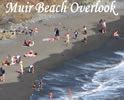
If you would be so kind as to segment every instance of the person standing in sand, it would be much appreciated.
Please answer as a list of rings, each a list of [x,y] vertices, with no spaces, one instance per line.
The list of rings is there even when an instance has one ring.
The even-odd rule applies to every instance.
[[[70,43],[70,34],[68,32],[66,35],[66,41],[67,47]]]
[[[28,72],[34,74],[34,65],[30,65],[29,68]]]
[[[83,36],[82,42],[86,44],[87,44],[87,32],[83,32],[85,31],[82,32]]]
[[[33,30],[31,29],[29,29],[29,35],[32,36],[33,36]]]
[[[20,71],[23,76],[24,71],[23,62],[24,61],[20,61]]]
[[[107,21],[103,20],[102,25],[102,33],[106,33],[107,25],[106,26],[106,22]]]
[[[38,28],[34,28],[34,35],[38,34]]]
[[[83,29],[83,33],[86,34],[87,34],[87,28],[84,24]]]
[[[74,39],[77,39],[78,35],[78,31],[76,30],[75,29],[74,35]]]
[[[59,29],[57,28],[54,29],[55,35],[55,39],[59,40],[60,38],[60,36]]]
[[[19,64],[21,60],[21,56],[19,55],[17,55],[16,58],[17,58],[16,63]]]
[[[1,66],[0,69],[0,81],[3,81],[1,82],[5,81],[5,71]]]
[[[99,24],[99,32],[102,32],[102,27],[103,19],[100,19]]]

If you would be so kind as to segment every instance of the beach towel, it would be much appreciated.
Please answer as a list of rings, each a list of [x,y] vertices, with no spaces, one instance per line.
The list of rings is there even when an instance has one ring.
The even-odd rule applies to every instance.
[[[50,38],[45,38],[41,40],[44,42],[51,42],[55,41],[55,38],[53,37],[48,37]]]
[[[23,56],[28,57],[36,57],[36,55],[32,54],[26,54]]]

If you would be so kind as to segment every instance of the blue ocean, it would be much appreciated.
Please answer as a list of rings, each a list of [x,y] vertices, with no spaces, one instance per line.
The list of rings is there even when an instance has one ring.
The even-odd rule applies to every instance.
[[[98,50],[90,52],[85,54],[81,54],[80,56],[68,61],[61,65],[51,70],[44,75],[38,78],[37,82],[41,80],[42,80],[44,84],[42,88],[43,89],[36,89],[30,98],[30,100],[52,100],[49,98],[49,93],[53,93],[53,100],[124,100],[124,49],[117,51],[109,51]],[[124,2],[122,3],[123,0],[118,0],[121,2],[118,2],[117,7],[119,9],[124,7]],[[71,91],[71,93],[68,92]]]
[[[48,93],[51,92],[53,93],[53,99],[56,100],[124,100],[124,51],[110,52],[95,52],[95,51],[90,53],[81,55],[78,57],[74,59],[64,63],[63,65],[58,66],[54,69],[50,71],[44,75],[39,78],[39,80],[42,79],[45,84],[43,85],[43,89],[39,90],[37,90],[32,94],[31,99],[32,100],[49,100],[49,98]],[[68,90],[71,90],[71,99],[69,99]]]

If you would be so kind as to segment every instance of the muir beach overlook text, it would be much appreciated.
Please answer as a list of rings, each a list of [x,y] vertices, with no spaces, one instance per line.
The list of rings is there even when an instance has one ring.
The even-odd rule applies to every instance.
[[[69,8],[71,12],[74,13],[78,12],[83,13],[81,12],[90,13],[99,13],[103,12],[108,13],[113,13],[116,17],[118,14],[115,10],[116,6],[115,5],[116,1],[112,1],[111,4],[107,5],[103,5],[99,3],[101,2],[100,0],[95,3],[96,4],[90,5],[80,5],[76,2],[74,2],[70,5],[72,6],[67,7],[67,0],[66,0],[60,5],[46,5],[42,2],[37,3],[36,5],[31,5],[28,1],[26,5],[19,5],[17,1],[16,3],[8,2],[6,5],[6,13],[31,13],[32,9],[36,10],[38,14],[39,13],[44,13],[42,12],[48,13],[46,12],[55,13],[62,12],[64,13],[68,11]]]

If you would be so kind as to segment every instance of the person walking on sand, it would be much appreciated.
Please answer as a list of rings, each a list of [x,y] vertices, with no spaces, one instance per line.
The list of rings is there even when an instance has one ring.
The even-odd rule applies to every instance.
[[[20,61],[20,73],[23,75],[24,72],[23,61]]]
[[[70,43],[70,34],[68,32],[66,35],[66,41],[67,47]]]
[[[83,29],[83,33],[86,34],[87,34],[87,28],[84,24]]]
[[[107,21],[103,20],[102,25],[102,33],[106,33],[107,25],[106,26],[106,22]]]
[[[78,35],[78,31],[76,30],[74,33],[74,39],[77,39]]]
[[[11,63],[11,55],[8,54],[7,58],[9,63],[10,65]]]
[[[5,71],[1,66],[0,69],[0,81],[3,81],[1,82],[5,81]]]
[[[34,28],[34,35],[38,34],[38,28]]]
[[[30,73],[34,74],[34,65],[30,65],[28,71]]]
[[[102,27],[103,19],[100,19],[99,24],[99,32],[102,32]]]
[[[33,30],[31,29],[29,29],[29,35],[32,36],[33,36]]]
[[[55,35],[55,39],[59,40],[60,38],[60,36],[59,29],[57,28],[54,29]]]
[[[82,42],[86,44],[87,44],[87,32],[82,32],[83,36]]]
[[[17,58],[16,63],[19,64],[21,60],[21,56],[19,55],[17,55],[16,58]]]

